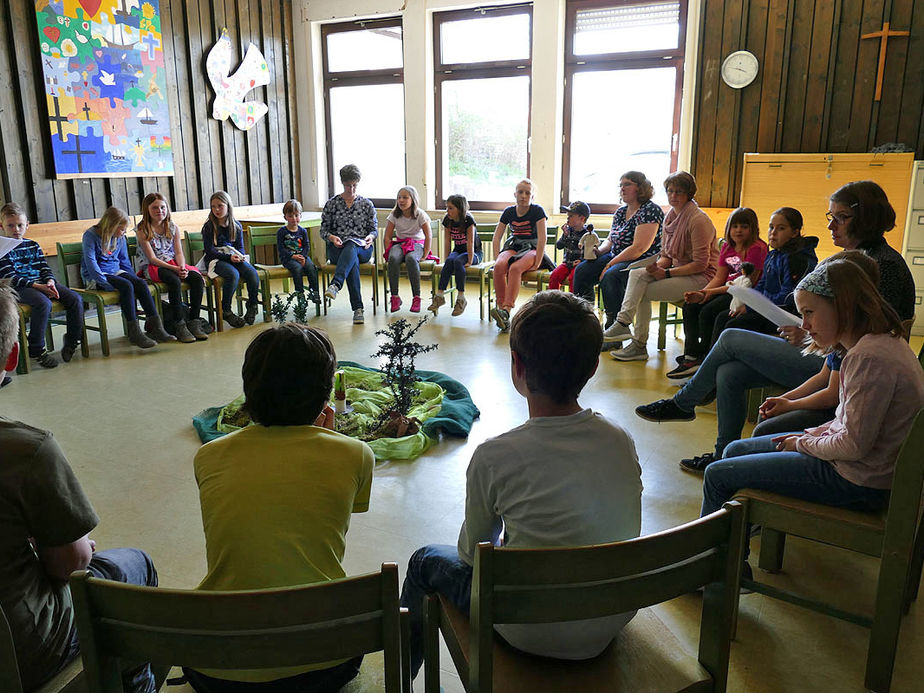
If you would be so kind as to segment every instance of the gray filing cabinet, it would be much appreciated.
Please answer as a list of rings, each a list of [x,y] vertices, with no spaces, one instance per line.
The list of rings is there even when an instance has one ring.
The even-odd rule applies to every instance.
[[[911,192],[904,244],[904,258],[913,275],[916,290],[915,303],[915,321],[912,331],[913,335],[924,335],[924,161],[915,161],[913,167]]]

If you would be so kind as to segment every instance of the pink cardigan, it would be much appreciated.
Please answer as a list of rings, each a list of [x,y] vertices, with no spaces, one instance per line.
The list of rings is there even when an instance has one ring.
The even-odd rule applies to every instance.
[[[709,280],[716,274],[719,253],[716,238],[716,230],[709,217],[700,209],[695,201],[689,200],[679,214],[673,209],[668,212],[663,224],[661,256],[671,260],[671,268],[693,263],[697,269],[696,274],[701,274]]]
[[[857,485],[880,489],[890,489],[897,455],[917,413],[924,405],[924,372],[907,342],[887,334],[867,334],[844,357],[840,372],[839,401],[834,420],[816,428],[808,429],[797,440],[796,447],[798,451],[830,462],[842,477]]]

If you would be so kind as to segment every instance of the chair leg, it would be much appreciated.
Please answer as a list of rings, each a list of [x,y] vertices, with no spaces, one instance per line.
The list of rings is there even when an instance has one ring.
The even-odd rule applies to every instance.
[[[19,333],[19,339],[20,347],[19,358],[16,369],[16,374],[28,374],[31,370],[31,365],[29,361],[27,335],[25,318],[21,310],[19,313],[19,322],[20,326]]]
[[[440,693],[439,654],[439,636],[440,608],[439,599],[434,596],[426,596],[424,606],[425,610],[424,637],[425,656],[424,661],[424,674],[425,678],[424,687],[425,693]]]
[[[779,572],[782,568],[783,556],[785,547],[786,533],[765,527],[761,527],[761,543],[759,561],[759,567],[763,570],[770,572]]]
[[[915,537],[915,541],[908,572],[908,578],[906,584],[905,592],[904,613],[907,614],[913,601],[917,598],[922,575],[922,567],[924,567],[924,514],[920,519]]]
[[[107,323],[106,324],[105,307],[101,298],[95,296],[95,300],[101,343],[102,354],[107,357],[110,355],[110,348]]]
[[[666,346],[666,329],[668,317],[668,309],[669,303],[662,301],[659,305],[659,319],[658,342],[658,350],[663,351]]]
[[[870,636],[865,681],[866,688],[877,693],[886,693],[890,687],[901,622],[904,600],[904,591],[909,565],[906,560],[884,556],[881,562],[873,620]]]

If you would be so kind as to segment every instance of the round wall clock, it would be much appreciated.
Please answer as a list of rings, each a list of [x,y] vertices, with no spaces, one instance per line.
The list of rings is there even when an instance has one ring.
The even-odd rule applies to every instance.
[[[722,63],[721,70],[721,77],[727,85],[736,89],[740,89],[750,84],[756,78],[759,68],[759,62],[756,56],[747,50],[740,50],[729,54]]]

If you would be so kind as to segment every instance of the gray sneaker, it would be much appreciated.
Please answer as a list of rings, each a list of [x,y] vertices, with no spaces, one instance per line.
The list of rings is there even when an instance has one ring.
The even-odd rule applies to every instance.
[[[325,292],[325,297],[330,300],[334,300],[336,298],[339,291],[339,287],[334,284],[330,284],[327,288]]]
[[[610,356],[614,359],[620,361],[647,361],[649,357],[646,346],[632,341],[628,346],[622,349],[610,351]]]
[[[632,338],[632,333],[629,327],[622,324],[615,320],[612,325],[603,332],[603,339],[605,343],[621,342]]]
[[[364,324],[364,308],[356,308],[353,313],[353,324]]]

